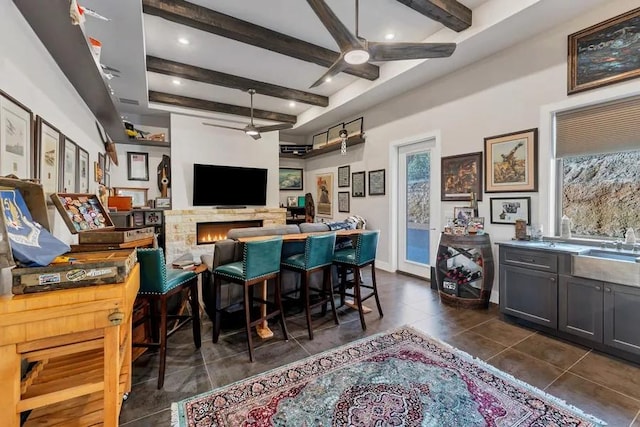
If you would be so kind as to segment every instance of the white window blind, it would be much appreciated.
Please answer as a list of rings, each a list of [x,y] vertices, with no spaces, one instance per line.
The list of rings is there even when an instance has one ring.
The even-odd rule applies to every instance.
[[[640,95],[556,114],[556,158],[560,157],[636,150],[640,150]]]

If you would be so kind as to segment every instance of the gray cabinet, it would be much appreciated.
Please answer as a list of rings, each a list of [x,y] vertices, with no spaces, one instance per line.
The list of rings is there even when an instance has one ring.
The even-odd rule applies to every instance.
[[[558,309],[559,315],[559,330],[597,342],[603,342],[603,286],[602,282],[583,278],[561,275],[559,279]]]
[[[637,326],[640,325],[640,288],[614,284],[604,283],[604,344],[609,346],[635,354],[640,355],[640,333]]]
[[[525,250],[501,246],[500,251],[499,283],[501,312],[510,315],[538,324],[556,329],[558,324],[557,311],[558,285],[557,267],[558,263],[556,254],[546,252]]]

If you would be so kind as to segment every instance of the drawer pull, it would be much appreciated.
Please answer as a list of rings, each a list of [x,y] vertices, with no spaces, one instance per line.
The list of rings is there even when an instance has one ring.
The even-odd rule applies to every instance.
[[[611,288],[607,287],[605,287],[605,291],[607,292],[611,292]]]
[[[599,286],[595,286],[595,290],[600,291],[602,288]]]
[[[520,258],[521,263],[522,262],[535,263],[535,259],[531,258]]]
[[[120,325],[122,322],[124,318],[124,313],[118,310],[116,310],[116,311],[109,314],[108,316],[108,320],[114,325]]]
[[[551,277],[548,279],[552,282],[555,282],[556,280],[556,278],[555,277]]]

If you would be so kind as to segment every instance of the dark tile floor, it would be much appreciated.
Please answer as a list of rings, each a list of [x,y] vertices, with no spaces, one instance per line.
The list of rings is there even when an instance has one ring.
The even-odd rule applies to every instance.
[[[133,389],[121,412],[120,423],[126,426],[162,426],[170,424],[171,403],[341,345],[362,337],[408,324],[475,356],[606,421],[612,427],[627,426],[640,427],[640,366],[630,363],[503,321],[495,305],[482,311],[453,308],[440,303],[437,292],[431,290],[428,282],[414,278],[376,270],[384,317],[378,317],[373,300],[367,301],[374,311],[366,315],[368,331],[362,332],[357,312],[347,308],[339,309],[341,324],[337,327],[329,314],[314,319],[314,341],[309,341],[303,315],[293,315],[286,318],[291,340],[284,342],[278,325],[273,325],[274,338],[266,341],[256,340],[255,363],[249,362],[243,329],[223,328],[218,344],[211,343],[211,324],[206,315],[203,321],[203,343],[199,351],[194,348],[190,327],[186,327],[170,338],[167,360],[167,372],[163,390],[156,390],[158,353],[147,353],[136,361],[133,368]]]

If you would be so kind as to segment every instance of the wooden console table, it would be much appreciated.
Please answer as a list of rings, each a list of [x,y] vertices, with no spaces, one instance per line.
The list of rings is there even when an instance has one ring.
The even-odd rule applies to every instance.
[[[71,425],[80,426],[96,425],[117,426],[123,396],[131,390],[131,319],[132,307],[139,288],[140,265],[136,264],[124,283],[102,285],[22,295],[6,295],[0,297],[0,406],[4,426],[17,427],[21,425],[21,412],[32,411],[23,426]],[[26,375],[21,379],[21,364],[23,360],[29,362],[30,368]]]

